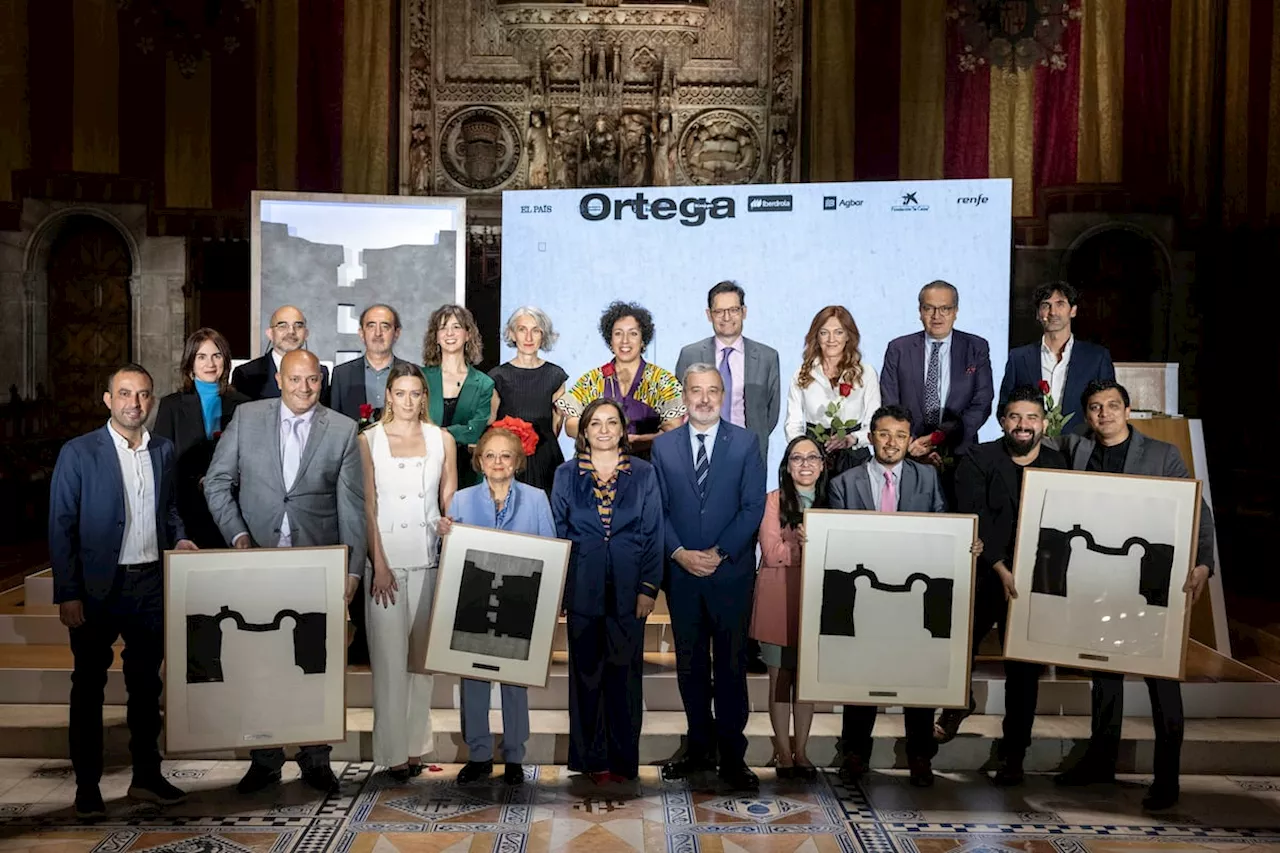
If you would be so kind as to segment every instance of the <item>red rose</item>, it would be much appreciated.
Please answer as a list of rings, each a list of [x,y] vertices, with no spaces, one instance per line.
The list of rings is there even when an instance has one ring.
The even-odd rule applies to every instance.
[[[934,447],[942,445],[946,438],[946,434],[940,430],[934,430],[930,436],[930,442]]]
[[[365,403],[360,406],[359,410],[360,418],[363,420],[367,420],[372,417],[374,408],[370,403]]]
[[[1048,382],[1044,380],[1040,380],[1038,383],[1038,388],[1041,393],[1045,395],[1049,394],[1051,390],[1051,386]]]
[[[615,375],[615,366],[612,361],[602,366],[602,372],[603,376],[608,377]]]
[[[852,384],[843,382],[839,384],[839,394],[843,397],[847,397],[851,394],[852,388]]]

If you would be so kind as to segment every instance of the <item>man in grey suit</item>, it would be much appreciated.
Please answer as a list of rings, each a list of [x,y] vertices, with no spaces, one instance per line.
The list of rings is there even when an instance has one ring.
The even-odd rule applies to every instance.
[[[315,355],[300,348],[284,355],[276,378],[281,390],[280,400],[263,400],[241,405],[222,436],[205,477],[204,488],[209,509],[225,540],[235,548],[346,545],[350,551],[345,595],[349,602],[356,589],[367,556],[362,469],[355,422],[318,404],[323,380],[320,363]],[[251,751],[252,764],[236,788],[243,794],[254,793],[280,781],[285,755],[281,748]],[[297,756],[304,783],[323,792],[337,792],[338,782],[329,765],[330,745],[301,746]]]
[[[716,334],[682,348],[677,363],[675,374],[681,377],[691,364],[716,364],[724,382],[723,420],[748,430],[758,439],[763,459],[767,459],[769,437],[778,423],[781,405],[779,358],[777,351],[766,345],[745,338],[742,333],[747,311],[744,291],[735,281],[723,281],[710,288],[706,315]]]
[[[1178,478],[1192,478],[1175,446],[1146,436],[1129,426],[1130,400],[1127,390],[1112,378],[1089,382],[1079,402],[1090,431],[1087,435],[1064,435],[1059,442],[1072,470]],[[1156,811],[1172,807],[1178,801],[1180,753],[1185,728],[1180,685],[1176,680],[1146,678],[1155,733],[1153,764],[1153,783],[1143,800],[1144,809]],[[1092,690],[1092,734],[1086,754],[1076,765],[1054,779],[1058,785],[1071,786],[1113,782],[1123,719],[1123,674],[1094,672]],[[1211,510],[1202,498],[1199,521],[1196,562],[1182,590],[1193,605],[1200,597],[1214,566],[1214,531]]]
[[[912,416],[904,406],[881,406],[872,416],[869,423],[869,438],[874,454],[872,458],[848,470],[831,481],[828,490],[829,507],[834,509],[890,512],[946,512],[947,508],[936,469],[906,458],[913,436]],[[843,712],[842,739],[844,755],[840,773],[847,784],[855,783],[868,767],[873,744],[872,733],[878,710],[875,705],[846,705]],[[935,782],[930,762],[938,749],[933,730],[934,708],[904,708],[906,747],[911,785],[928,788]],[[973,553],[981,551],[981,542],[976,539]]]

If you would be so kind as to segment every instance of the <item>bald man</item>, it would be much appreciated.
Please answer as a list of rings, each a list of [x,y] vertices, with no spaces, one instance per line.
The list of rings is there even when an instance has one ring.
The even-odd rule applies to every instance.
[[[363,483],[356,422],[319,404],[322,381],[321,365],[314,354],[297,348],[282,357],[276,381],[281,390],[279,399],[261,400],[240,405],[217,446],[206,475],[204,488],[209,510],[225,541],[237,549],[344,545],[348,547],[347,601],[355,594],[367,555]],[[252,765],[237,787],[241,793],[250,794],[280,782],[284,757],[282,748],[251,750]],[[329,745],[301,746],[297,758],[305,784],[327,793],[337,792],[338,782],[329,765]]]
[[[286,354],[303,348],[308,336],[307,320],[298,308],[287,304],[274,311],[265,334],[271,346],[267,353],[236,368],[232,375],[231,384],[239,391],[253,400],[258,400],[281,397],[281,389],[276,379],[283,358]],[[329,371],[322,364],[321,377],[320,402],[326,406],[329,401]]]

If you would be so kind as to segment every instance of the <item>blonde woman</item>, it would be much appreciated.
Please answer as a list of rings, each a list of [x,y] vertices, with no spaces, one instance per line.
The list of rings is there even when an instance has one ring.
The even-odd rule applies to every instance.
[[[421,773],[422,756],[433,750],[430,710],[433,676],[409,670],[414,661],[424,662],[430,615],[436,580],[439,528],[442,511],[451,502],[457,483],[455,442],[448,432],[431,423],[428,414],[429,397],[423,375],[414,364],[395,364],[388,376],[382,420],[359,436],[364,473],[370,566],[366,571],[366,622],[372,670],[374,715],[373,750],[375,763],[388,767],[390,776],[402,782]]]

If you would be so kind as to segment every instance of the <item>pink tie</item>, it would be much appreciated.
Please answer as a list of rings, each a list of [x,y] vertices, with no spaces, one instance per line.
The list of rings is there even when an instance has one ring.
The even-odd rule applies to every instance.
[[[897,508],[896,495],[891,472],[884,472],[885,483],[882,489],[880,500],[880,508],[882,512],[895,512]]]

